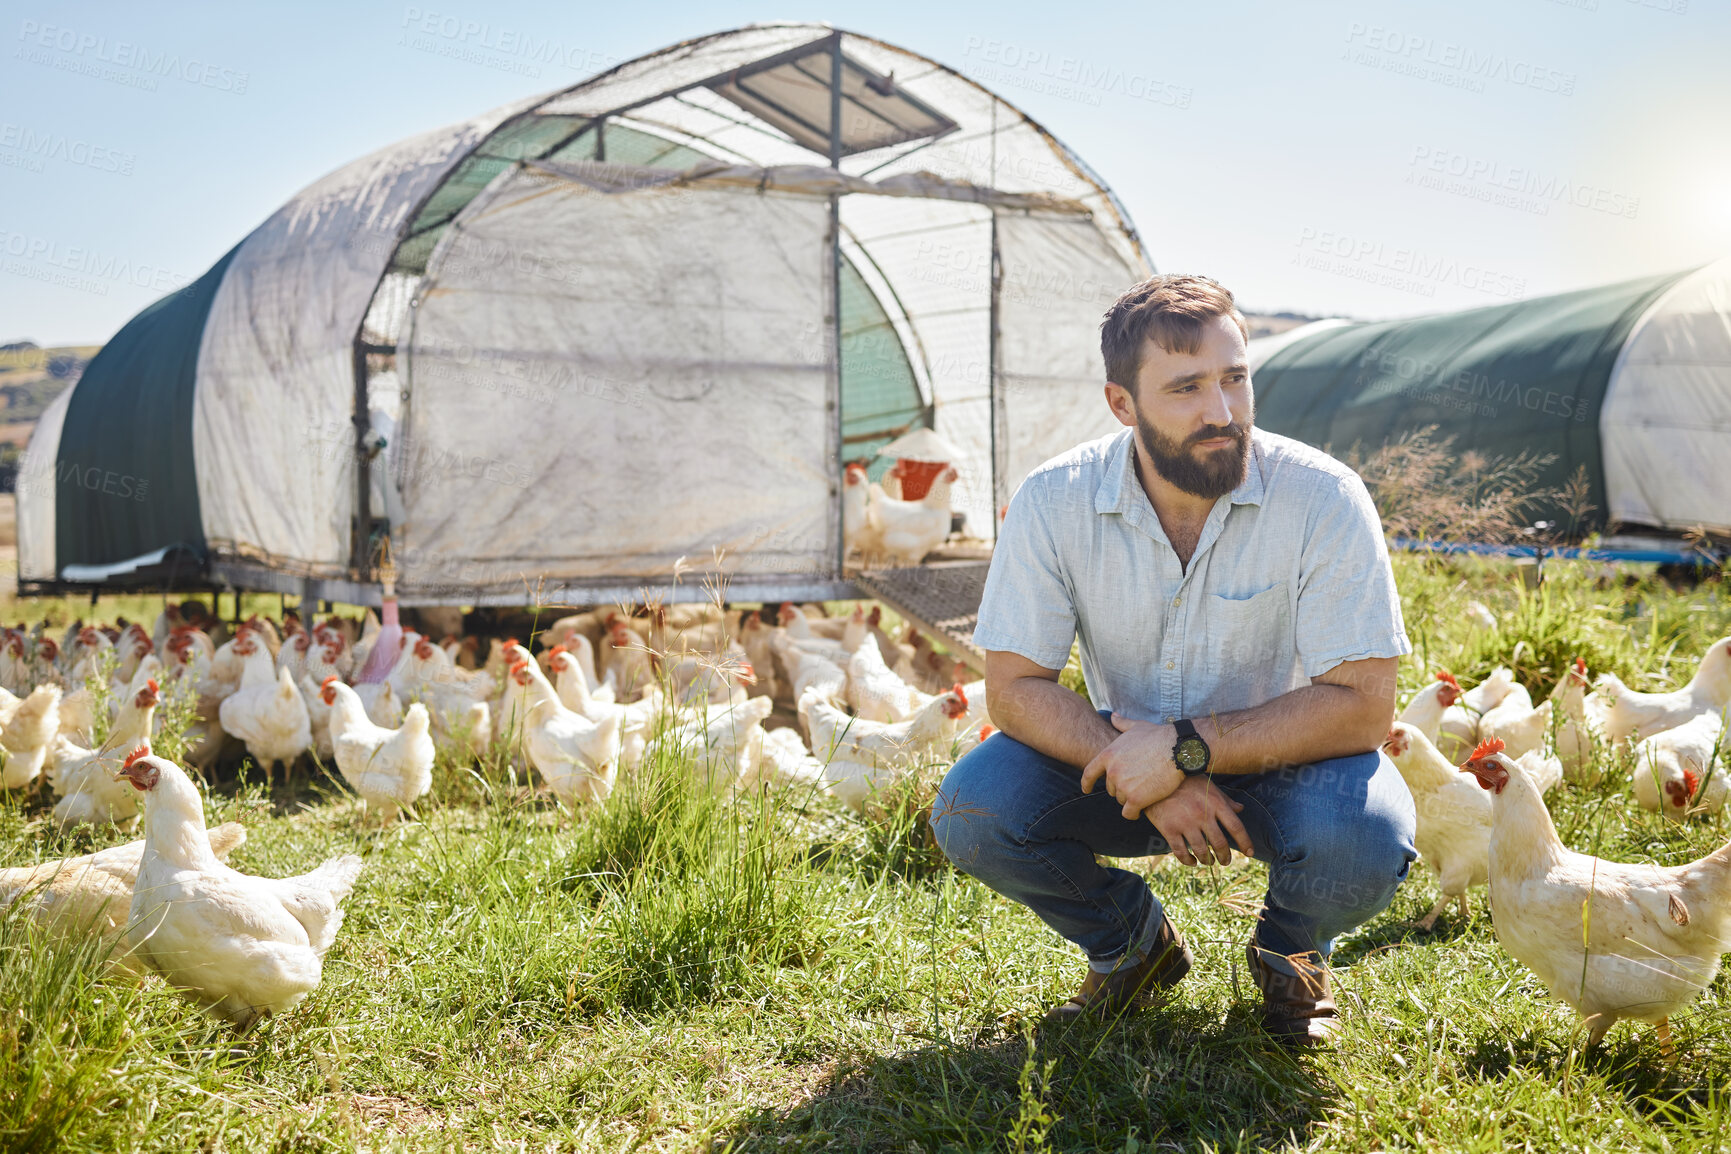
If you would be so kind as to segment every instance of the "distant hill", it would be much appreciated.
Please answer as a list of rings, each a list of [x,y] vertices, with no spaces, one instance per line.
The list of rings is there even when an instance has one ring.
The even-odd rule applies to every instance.
[[[0,493],[13,490],[20,457],[40,416],[59,395],[79,379],[85,367],[102,345],[41,348],[27,339],[0,345]]]

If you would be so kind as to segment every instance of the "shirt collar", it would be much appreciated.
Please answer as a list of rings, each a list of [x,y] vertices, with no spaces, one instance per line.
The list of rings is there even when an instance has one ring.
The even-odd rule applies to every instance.
[[[1146,507],[1153,511],[1135,473],[1134,430],[1126,427],[1117,437],[1095,494],[1095,509],[1097,513],[1119,513],[1136,520],[1140,508]],[[1263,469],[1263,448],[1260,442],[1260,430],[1253,428],[1251,449],[1244,479],[1229,495],[1232,505],[1244,504],[1261,505],[1265,492]]]

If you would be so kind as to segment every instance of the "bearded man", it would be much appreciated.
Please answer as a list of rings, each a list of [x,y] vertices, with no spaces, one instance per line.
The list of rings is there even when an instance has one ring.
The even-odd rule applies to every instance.
[[[1170,853],[1190,867],[1231,861],[1232,845],[1269,865],[1269,886],[1246,955],[1263,1000],[1263,1026],[1278,1041],[1299,1046],[1326,1042],[1338,1027],[1326,963],[1335,938],[1385,909],[1416,856],[1414,802],[1381,746],[1393,714],[1397,658],[1410,652],[1378,515],[1359,476],[1323,452],[1256,428],[1245,322],[1225,288],[1200,276],[1162,275],[1135,286],[1111,305],[1101,326],[1106,402],[1125,430],[1071,450],[1031,471],[1010,502],[996,545],[973,639],[986,653],[987,710],[999,730],[958,761],[945,779],[931,820],[940,846],[958,868],[1032,910],[1089,957],[1079,992],[1047,1015],[1047,1022],[1121,1013],[1174,987],[1192,966],[1192,954],[1142,876],[1096,860]],[[1075,640],[1091,702],[1058,682]]]

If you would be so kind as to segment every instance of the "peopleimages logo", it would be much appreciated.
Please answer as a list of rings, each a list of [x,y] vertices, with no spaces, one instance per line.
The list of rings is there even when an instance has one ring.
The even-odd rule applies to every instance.
[[[1481,265],[1408,247],[1392,246],[1374,238],[1307,227],[1301,230],[1292,264],[1420,295],[1434,297],[1438,283],[1501,298],[1517,299],[1525,294],[1526,279],[1486,268]]]
[[[597,72],[622,62],[617,57],[511,27],[407,5],[404,9],[398,43],[403,47],[528,76],[540,76],[539,64],[551,64],[579,73]]]
[[[15,58],[155,92],[158,78],[178,79],[188,83],[238,95],[245,94],[251,74],[166,50],[155,50],[135,43],[32,20],[22,20],[17,38],[22,44],[14,53]]]
[[[1362,65],[1481,93],[1487,81],[1497,81],[1562,96],[1574,95],[1576,75],[1504,54],[1372,24],[1351,22],[1348,29],[1343,59]]]
[[[1637,217],[1641,199],[1605,187],[1524,166],[1508,165],[1496,160],[1420,144],[1413,149],[1407,183],[1547,215],[1551,203],[1565,203],[1578,208],[1630,219]]]
[[[1121,96],[1187,110],[1193,97],[1192,89],[1153,76],[1000,40],[969,36],[963,52],[970,62],[962,67],[969,76],[1098,106],[1103,95]],[[981,68],[974,60],[994,67]]]
[[[0,151],[19,154],[32,163],[21,165],[0,157],[0,162],[37,171],[43,171],[43,162],[52,160],[122,175],[132,175],[136,158],[135,154],[95,144],[88,141],[50,132],[42,132],[10,122],[2,122],[0,126]]]
[[[33,267],[45,272],[56,271],[91,279],[92,283],[121,282],[160,292],[172,291],[189,283],[190,278],[162,267],[133,261],[87,247],[63,245],[50,239],[0,229],[0,253],[9,259],[4,266],[7,272],[47,280],[48,276],[37,276],[28,270]]]

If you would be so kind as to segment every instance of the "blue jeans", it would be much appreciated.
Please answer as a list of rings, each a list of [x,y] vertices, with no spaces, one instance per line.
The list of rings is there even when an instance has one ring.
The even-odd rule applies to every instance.
[[[1132,857],[1169,853],[1171,847],[1148,820],[1127,821],[1101,781],[1089,795],[1080,792],[1080,770],[996,732],[956,762],[943,781],[931,820],[939,845],[955,866],[1004,896],[1030,907],[1049,927],[1087,952],[1092,969],[1103,972],[1140,961],[1162,924],[1163,909],[1140,874],[1099,864],[1095,856]],[[1326,959],[1336,937],[1384,910],[1414,861],[1415,803],[1393,763],[1378,751],[1258,774],[1214,776],[1213,783],[1245,808],[1239,813],[1258,859],[1269,865],[1270,881],[1255,939],[1276,958],[1318,951]]]

